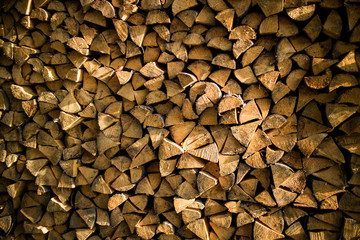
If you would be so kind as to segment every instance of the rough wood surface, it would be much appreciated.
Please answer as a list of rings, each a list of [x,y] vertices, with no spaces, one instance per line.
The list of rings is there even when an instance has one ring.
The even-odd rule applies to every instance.
[[[360,0],[72,0],[1,0],[0,5],[0,238],[7,240],[48,239],[113,240],[157,239],[164,240],[197,239],[209,240],[252,239],[351,240],[360,239],[360,90],[359,85],[360,51]]]

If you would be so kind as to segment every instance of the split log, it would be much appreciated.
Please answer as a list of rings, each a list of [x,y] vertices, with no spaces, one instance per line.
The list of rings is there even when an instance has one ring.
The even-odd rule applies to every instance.
[[[356,239],[359,234],[360,174],[359,75],[360,9],[358,0],[259,0],[255,1],[245,0],[144,0],[140,1],[98,0],[61,1],[55,0],[1,1],[0,8],[0,172],[0,236],[6,239],[229,239]]]

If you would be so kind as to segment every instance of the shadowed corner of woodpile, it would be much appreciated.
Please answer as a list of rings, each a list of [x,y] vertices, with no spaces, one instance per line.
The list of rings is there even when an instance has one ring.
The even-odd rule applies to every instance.
[[[7,240],[74,240],[127,240],[148,239],[171,240],[192,239],[213,240],[244,239],[265,240],[285,239],[304,240],[360,240],[360,95],[359,78],[360,56],[360,0],[56,0],[1,0],[0,7],[0,238]]]

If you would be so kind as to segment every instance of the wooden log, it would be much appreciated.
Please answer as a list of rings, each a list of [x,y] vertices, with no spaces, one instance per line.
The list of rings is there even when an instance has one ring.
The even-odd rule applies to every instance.
[[[1,2],[0,13],[0,176],[0,235],[8,239],[196,239],[340,239],[358,238],[359,204],[359,157],[360,153],[359,130],[359,56],[357,44],[360,40],[359,1],[321,0],[217,0],[150,0],[134,1],[82,0],[78,1],[21,0]]]

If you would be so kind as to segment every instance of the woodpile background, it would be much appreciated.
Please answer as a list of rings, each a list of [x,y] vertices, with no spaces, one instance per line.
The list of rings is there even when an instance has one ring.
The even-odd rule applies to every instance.
[[[360,238],[360,97],[359,78],[360,56],[360,0],[236,0],[1,0],[0,21],[0,236],[4,239],[81,239],[159,239],[163,240],[194,239],[213,240],[241,239],[352,240]]]

